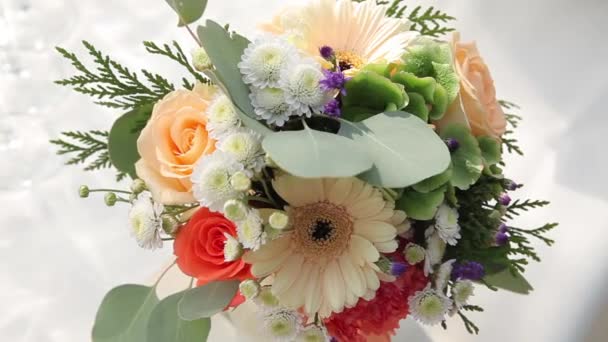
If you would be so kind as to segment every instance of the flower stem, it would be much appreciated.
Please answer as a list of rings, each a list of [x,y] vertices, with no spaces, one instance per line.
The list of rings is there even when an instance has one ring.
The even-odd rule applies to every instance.
[[[261,202],[272,205],[276,207],[277,206],[275,202],[269,199],[257,196],[246,196],[246,200],[249,201],[254,201]]]
[[[131,195],[131,192],[122,190],[110,189],[90,189],[89,192],[111,192],[127,194]]]
[[[190,25],[185,25],[185,27],[189,33],[199,46],[202,47],[202,44],[200,40],[194,33],[189,26]]]
[[[176,265],[177,261],[177,259],[175,259],[161,274],[157,280],[154,284],[153,287],[156,288],[160,282],[172,267]]]

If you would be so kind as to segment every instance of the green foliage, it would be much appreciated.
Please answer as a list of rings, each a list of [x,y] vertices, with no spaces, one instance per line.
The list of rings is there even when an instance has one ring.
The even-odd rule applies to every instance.
[[[94,70],[87,68],[78,58],[75,54],[57,46],[57,51],[72,63],[78,74],[69,78],[56,81],[57,84],[71,87],[76,91],[93,97],[97,99],[96,103],[105,106],[113,108],[131,109],[139,107],[145,104],[154,103],[176,88],[166,79],[158,74],[154,74],[146,70],[141,71],[148,84],[141,81],[138,74],[131,71],[95,48],[90,42],[82,41],[84,45],[96,66]]]
[[[210,317],[224,310],[231,301],[237,292],[239,287],[239,281],[224,281],[214,282],[198,287],[186,291],[178,304],[178,314],[180,318],[186,321],[192,321]]]
[[[147,325],[147,337],[146,342],[205,342],[207,340],[211,326],[211,322],[210,318],[203,318],[191,321],[182,320],[178,315],[178,303],[183,298],[185,291],[183,291],[172,295],[164,299],[157,304],[152,312]]]
[[[470,334],[475,334],[476,336],[479,332],[479,328],[462,312],[465,311],[481,312],[485,311],[481,307],[473,305],[465,305],[458,312],[459,317],[461,318],[466,329]]]
[[[414,115],[402,112],[390,112],[378,114],[358,123],[341,120],[341,126],[338,134],[354,140],[358,146],[357,153],[366,153],[374,160],[374,168],[358,176],[370,184],[390,188],[401,188],[410,186],[435,175],[442,173],[448,168],[450,161],[450,154],[445,144],[427,124]]]
[[[546,206],[550,204],[550,202],[542,200],[533,200],[527,199],[522,201],[518,199],[508,206],[505,217],[512,220],[515,216],[519,216],[523,212],[528,211],[532,209],[540,208]]]
[[[517,139],[507,137],[512,135],[515,132],[512,130],[507,130],[502,138],[502,142],[508,153],[516,153],[519,155],[523,156],[523,152],[517,143]],[[509,125],[514,129],[518,127],[522,117],[516,114],[510,113],[505,113],[505,117]],[[511,102],[503,100],[499,100],[498,102],[503,109],[508,111],[521,108],[519,106]]]
[[[507,269],[500,272],[485,276],[483,280],[485,284],[491,286],[502,289],[521,294],[529,294],[533,289],[527,280],[522,276],[520,272]]]
[[[433,219],[439,207],[443,203],[445,196],[445,187],[444,187],[425,193],[421,193],[414,190],[406,190],[396,204],[396,208],[405,211],[408,216],[412,219],[425,221]]]
[[[412,22],[412,30],[418,31],[423,35],[435,37],[454,31],[454,28],[447,26],[451,21],[455,20],[455,18],[434,8],[433,6],[423,9],[422,6],[418,6],[410,10],[409,6],[402,3],[406,0],[376,0],[377,3],[383,5],[390,5],[387,14],[389,17],[402,18],[406,18]],[[354,1],[361,2],[366,0],[356,0]]]
[[[165,44],[161,47],[150,41],[146,41],[142,44],[144,44],[147,52],[154,54],[165,56],[175,61],[187,69],[191,75],[193,75],[196,79],[198,81],[202,83],[209,83],[209,80],[194,69],[183,50],[177,42],[173,41],[171,47],[169,44]],[[188,79],[184,78],[182,79],[184,88],[191,89],[193,88],[193,86]]]
[[[92,130],[87,132],[75,131],[62,132],[62,138],[52,140],[49,142],[59,147],[57,155],[74,155],[66,163],[66,165],[73,165],[86,164],[83,170],[90,171],[113,167],[108,148],[109,131]],[[126,176],[124,173],[120,172],[117,175],[117,182]]]
[[[443,139],[454,139],[459,142],[459,147],[452,153],[451,158],[453,166],[453,170],[451,182],[457,188],[463,190],[468,189],[471,185],[475,184],[481,175],[483,168],[483,162],[482,153],[477,139],[473,136],[468,128],[461,124],[453,123],[442,128],[440,134]]]
[[[383,76],[371,71],[362,71],[346,83],[345,87],[347,95],[342,98],[346,113],[344,118],[353,121],[353,117],[348,115],[349,107],[354,107],[365,108],[367,113],[375,114],[386,110],[390,105],[400,109],[408,105],[409,99],[404,90],[403,86],[395,83]]]
[[[201,18],[203,15],[207,5],[207,0],[165,0],[170,7],[175,11],[179,19],[178,26],[185,26],[194,22]]]

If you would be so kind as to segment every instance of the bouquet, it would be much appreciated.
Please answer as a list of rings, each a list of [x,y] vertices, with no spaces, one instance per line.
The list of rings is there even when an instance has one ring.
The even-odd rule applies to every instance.
[[[529,260],[540,261],[530,239],[537,238],[550,245],[554,242],[545,236],[556,224],[527,229],[514,226],[509,221],[524,211],[547,205],[548,201],[512,200],[512,192],[523,186],[505,177],[503,153],[522,153],[511,133],[520,121],[513,103],[497,100],[491,75],[475,44],[463,41],[450,25],[455,18],[433,8],[410,7],[401,0],[313,0],[302,6],[289,6],[261,24],[259,34],[251,40],[210,19],[193,31],[189,26],[203,17],[206,0],[166,0],[178,16],[178,23],[194,37],[190,55],[178,44],[143,43],[148,52],[179,62],[187,74],[178,86],[162,76],[147,70],[134,73],[87,42],[83,42],[97,68],[87,67],[75,54],[59,47],[58,51],[74,65],[77,75],[57,82],[96,99],[96,103],[122,112],[109,131],[67,132],[55,141],[60,153],[73,156],[67,164],[86,164],[85,170],[116,167],[118,182],[131,177],[131,187],[122,190],[79,188],[80,197],[103,191],[106,205],[130,205],[128,224],[133,239],[142,249],[172,248],[178,269],[192,279],[190,287],[161,300],[155,286],[124,285],[111,290],[101,302],[92,333],[93,341],[206,341],[211,317],[250,301],[256,305],[260,329],[268,341],[345,341],[390,340],[402,319],[410,316],[424,324],[446,326],[450,317],[460,318],[469,332],[478,333],[478,328],[466,314],[483,309],[471,301],[476,286],[527,294],[532,288],[522,275]]]

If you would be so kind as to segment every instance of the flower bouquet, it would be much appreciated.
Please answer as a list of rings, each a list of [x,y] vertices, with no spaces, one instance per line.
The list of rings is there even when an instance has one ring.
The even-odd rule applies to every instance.
[[[140,247],[150,249],[172,246],[177,267],[192,279],[190,287],[161,300],[155,286],[124,285],[109,291],[100,306],[92,333],[93,341],[206,341],[212,316],[250,301],[257,306],[260,330],[269,341],[345,341],[390,340],[401,320],[409,316],[425,324],[446,326],[450,316],[460,317],[469,333],[479,332],[466,313],[483,309],[470,303],[476,285],[527,294],[532,288],[522,275],[527,261],[539,259],[529,239],[537,238],[551,245],[545,234],[557,224],[528,229],[514,227],[507,222],[525,210],[545,206],[546,201],[512,200],[510,193],[522,186],[505,177],[502,152],[522,153],[511,134],[521,118],[504,112],[518,108],[509,102],[497,100],[492,78],[474,43],[464,43],[449,25],[454,18],[434,8],[411,7],[399,1],[312,0],[304,6],[288,7],[259,26],[260,34],[252,41],[209,19],[194,32],[189,25],[200,19],[207,5],[205,0],[166,0],[194,40],[190,56],[177,43],[160,45],[145,41],[146,51],[179,62],[188,74],[178,87],[163,76],[144,70],[136,74],[87,43],[83,42],[97,68],[88,68],[75,54],[59,47],[58,51],[74,65],[77,75],[57,82],[96,99],[97,103],[124,112],[108,131],[70,132],[51,142],[59,146],[59,153],[73,155],[68,164],[88,163],[85,170],[116,167],[118,181],[128,177],[133,180],[128,190],[79,189],[81,198],[103,190],[107,206],[124,203],[130,207],[129,224],[131,234]]]

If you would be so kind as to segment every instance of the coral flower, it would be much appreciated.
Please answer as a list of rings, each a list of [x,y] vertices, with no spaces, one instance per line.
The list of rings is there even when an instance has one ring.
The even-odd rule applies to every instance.
[[[303,50],[313,56],[319,56],[320,48],[329,47],[333,48],[343,70],[352,69],[356,70],[368,63],[383,62],[389,62],[399,60],[408,45],[418,34],[409,30],[411,24],[406,20],[387,17],[386,12],[388,7],[383,5],[377,5],[375,1],[366,1],[359,3],[349,0],[314,0],[309,4],[300,8],[287,8],[277,15],[270,23],[262,24],[261,28],[269,33],[291,35],[294,42]]]
[[[346,307],[353,307],[362,296],[372,296],[380,286],[380,280],[387,278],[374,263],[380,259],[380,253],[393,253],[398,245],[395,239],[397,232],[396,226],[405,221],[405,212],[395,211],[393,202],[386,202],[379,190],[356,178],[324,179],[304,179],[289,175],[281,175],[273,183],[274,189],[290,205],[287,209],[290,217],[291,231],[264,245],[257,251],[244,254],[245,261],[252,264],[252,274],[257,277],[273,276],[272,291],[283,305],[293,309],[301,309],[311,318],[317,313],[324,319],[334,312],[340,312]]]

